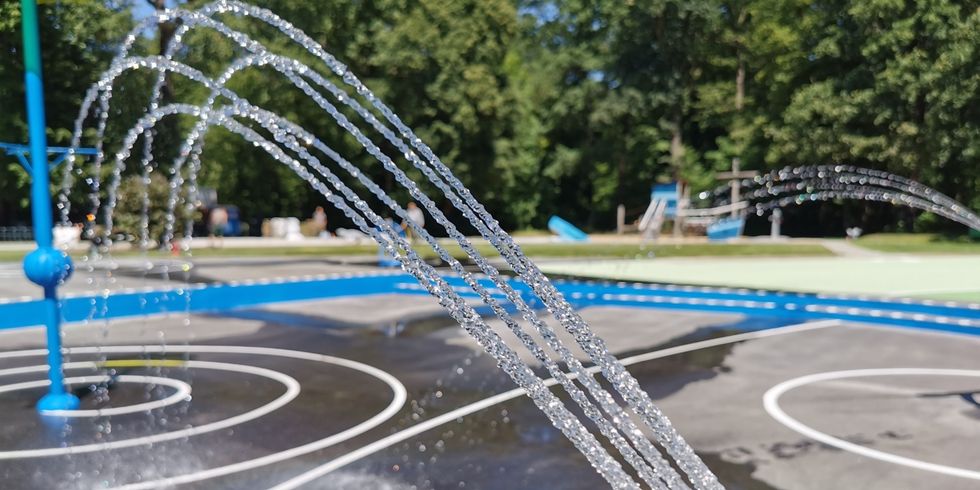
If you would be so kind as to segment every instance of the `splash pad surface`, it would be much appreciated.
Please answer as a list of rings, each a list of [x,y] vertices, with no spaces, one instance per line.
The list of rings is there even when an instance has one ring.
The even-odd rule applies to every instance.
[[[242,470],[186,484],[187,488],[272,488],[312,471],[314,476],[306,488],[459,488],[497,488],[506,479],[508,488],[537,488],[564,477],[572,488],[599,488],[603,481],[522,394],[508,395],[514,387],[440,311],[438,304],[422,295],[398,293],[279,303],[192,316],[189,328],[177,315],[111,320],[107,345],[151,344],[162,330],[174,348],[168,358],[181,360],[180,347],[191,336],[202,349],[191,360],[247,365],[280,371],[298,381],[301,394],[278,410],[224,431],[194,435],[186,439],[71,456],[81,484],[109,482],[108,488],[169,478],[179,481],[231,466]],[[723,483],[758,488],[822,488],[852,484],[898,488],[941,483],[944,488],[970,488],[969,481],[868,459],[854,466],[854,455],[824,449],[780,424],[762,409],[762,395],[778,383],[807,374],[872,366],[980,369],[971,354],[978,340],[936,331],[808,322],[724,312],[699,312],[605,305],[585,307],[581,314],[609,341],[611,349],[689,437],[698,453],[717,469]],[[972,462],[960,460],[971,429],[970,406],[957,396],[919,396],[968,391],[971,387],[953,380],[905,381],[882,377],[844,386],[815,384],[784,394],[780,407],[813,428],[905,457],[968,469]],[[164,367],[167,378],[192,377],[194,402],[153,411],[168,420],[167,426],[153,425],[145,413],[113,417],[109,435],[78,430],[72,442],[112,441],[164,433],[234,415],[283,394],[282,384],[251,379],[246,374]],[[331,446],[258,467],[247,463],[328,437],[360,424],[392,403],[392,390],[384,383],[339,367],[317,366],[309,361],[247,354],[252,346],[321,353],[363,363],[395,376],[406,388],[410,401],[377,427]],[[29,488],[45,486],[40,460],[0,461],[0,474]],[[45,428],[34,419],[6,424],[3,439],[23,449],[42,445]],[[4,352],[39,345],[33,329],[12,329],[0,334]],[[66,345],[87,345],[100,334],[96,325],[70,325],[66,331]],[[929,434],[916,431],[912,420],[939,411],[949,412]],[[112,403],[142,398],[146,387],[118,384]],[[3,369],[31,365],[36,359],[0,358]],[[239,346],[240,353],[207,352],[210,344]],[[6,404],[30,403],[32,392],[1,400]],[[834,360],[812,355],[815,349],[835,349]],[[151,368],[129,368],[125,375],[151,375]],[[120,360],[139,356],[119,351],[108,358]],[[269,265],[253,267],[256,275],[276,269]],[[881,392],[899,399],[882,404]],[[390,327],[404,323],[395,336]],[[717,423],[699,423],[708,416]]]

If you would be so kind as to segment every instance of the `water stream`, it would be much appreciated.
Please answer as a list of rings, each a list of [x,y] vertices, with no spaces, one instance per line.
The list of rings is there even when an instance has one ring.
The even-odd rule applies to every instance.
[[[81,145],[86,121],[94,115],[96,158],[84,163],[69,154],[59,205],[63,221],[68,222],[71,204],[68,197],[76,175],[86,175],[92,216],[85,233],[90,239],[100,233],[110,245],[121,178],[140,138],[144,145],[138,155],[142,179],[143,226],[136,244],[142,249],[177,241],[189,248],[191,227],[184,225],[184,238],[175,238],[178,208],[193,205],[187,197],[195,194],[207,130],[220,125],[290,168],[385,249],[431,293],[564,434],[614,488],[720,488],[719,482],[636,382],[550,282],[434,152],[342,64],[298,29],[269,11],[231,0],[218,0],[195,11],[169,10],[147,18],[128,35],[113,63],[87,93],[75,125],[73,148]],[[428,231],[407,218],[406,211],[346,158],[301,125],[256,106],[229,90],[225,84],[243,69],[263,65],[279,72],[357,141],[365,152],[374,157],[476,264],[483,275],[471,274]],[[443,212],[436,200],[424,193],[397,163],[414,166],[501,256],[576,343],[567,346],[509,282]],[[112,106],[113,82],[129,70],[148,70],[157,74],[144,115],[132,126],[113,153],[107,152],[104,143]],[[417,251],[384,217],[389,211],[404,219],[420,238],[468,285],[519,340],[521,345],[508,345]],[[212,79],[175,59],[186,32],[197,27],[214,30],[239,45],[241,52],[218,78]],[[214,18],[221,14],[248,17],[269,24],[323,63],[317,68],[269,51],[264,45]],[[175,160],[166,168],[154,161],[153,129],[163,118],[196,117],[194,127],[186,134]],[[148,233],[149,183],[156,166],[169,172],[170,185],[165,231],[158,244]],[[134,56],[129,53],[140,33],[152,24],[180,19],[181,24],[170,47],[160,56]],[[203,104],[176,103],[160,106],[160,92],[166,73],[179,74],[211,91]],[[527,349],[568,394],[574,405],[567,407],[519,357],[518,348]],[[573,348],[586,353],[613,390],[607,391],[574,355]],[[356,179],[371,196],[363,196],[344,182],[341,173]],[[370,136],[379,136],[399,152],[387,155]],[[503,294],[517,311],[512,316],[492,294]],[[619,454],[614,456],[598,440],[604,437]],[[351,121],[339,107],[349,108],[360,120]],[[101,178],[105,164],[112,165],[105,182]],[[480,284],[485,277],[493,283],[493,291]]]
[[[846,199],[883,202],[911,207],[930,212],[980,231],[980,218],[966,206],[934,189],[902,176],[883,171],[848,165],[813,165],[809,166],[787,167],[751,178],[740,180],[741,198],[751,203],[749,209],[760,215],[774,208],[807,202]],[[701,194],[698,199],[707,207],[731,204],[731,188],[726,185]]]

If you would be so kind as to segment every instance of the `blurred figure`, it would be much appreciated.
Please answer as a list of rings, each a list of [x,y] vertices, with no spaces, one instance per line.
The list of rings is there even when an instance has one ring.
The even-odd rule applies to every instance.
[[[213,249],[216,245],[223,248],[223,237],[228,223],[229,217],[227,210],[223,207],[215,207],[210,212],[208,216],[208,228],[210,244]]]
[[[416,224],[420,228],[424,228],[424,222],[425,220],[424,215],[420,208],[413,202],[408,202],[406,209],[407,219]],[[416,232],[412,229],[407,221],[402,226],[413,245],[416,242],[417,236]]]
[[[312,216],[313,225],[317,236],[323,236],[323,234],[327,229],[328,219],[323,207],[321,206],[317,206]]]
[[[107,250],[105,246],[106,242],[105,237],[100,233],[94,233],[90,239],[90,244],[89,255],[94,257],[102,254],[106,252]]]

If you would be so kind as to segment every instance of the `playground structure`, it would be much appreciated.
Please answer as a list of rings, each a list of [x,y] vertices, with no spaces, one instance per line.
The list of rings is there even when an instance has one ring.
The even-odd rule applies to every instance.
[[[659,237],[666,221],[672,221],[673,236],[680,236],[685,233],[704,232],[710,241],[724,241],[741,236],[745,221],[744,211],[750,206],[747,201],[737,201],[733,204],[724,204],[719,206],[702,208],[692,208],[688,186],[680,181],[672,183],[655,185],[652,190],[650,203],[636,225],[636,229],[645,241],[654,240]],[[626,230],[625,217],[625,210],[620,210],[617,230]]]
[[[557,216],[552,216],[548,222],[548,226],[549,230],[558,236],[560,240],[570,242],[584,242],[588,241],[588,235],[584,232],[567,221]]]
[[[704,233],[710,241],[725,241],[741,237],[744,228],[745,220],[744,211],[750,204],[740,198],[741,193],[742,179],[756,177],[757,171],[740,171],[740,160],[736,158],[732,162],[732,171],[716,173],[716,180],[725,180],[729,182],[718,189],[730,189],[730,202],[715,206],[704,206],[692,207],[690,188],[685,182],[679,181],[654,185],[651,191],[650,203],[636,225],[636,229],[641,235],[644,241],[655,240],[659,237],[666,220],[673,222],[672,231],[673,236],[678,237],[691,232]],[[625,223],[626,213],[625,208],[621,205],[617,211],[617,231],[622,234],[629,228]],[[721,218],[727,214],[729,218]]]

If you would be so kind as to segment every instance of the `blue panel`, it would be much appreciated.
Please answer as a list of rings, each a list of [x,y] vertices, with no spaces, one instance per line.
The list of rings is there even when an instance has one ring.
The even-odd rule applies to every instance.
[[[745,218],[730,218],[716,221],[707,227],[706,233],[709,241],[721,241],[733,239],[741,236],[745,222]]]
[[[665,184],[656,184],[651,191],[651,200],[659,200],[666,201],[666,207],[663,215],[668,218],[673,218],[677,212],[677,205],[679,197],[679,187],[677,181]]]

